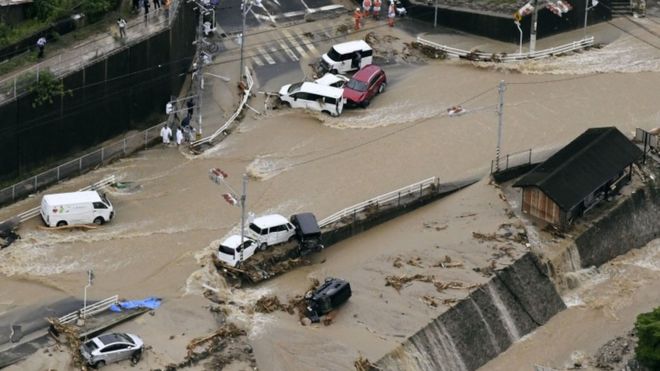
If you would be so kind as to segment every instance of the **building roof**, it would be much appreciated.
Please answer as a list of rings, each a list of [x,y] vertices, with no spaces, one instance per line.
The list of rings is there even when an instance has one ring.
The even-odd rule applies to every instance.
[[[515,183],[514,187],[534,186],[539,188],[563,210],[568,211],[577,205],[590,194],[615,177],[629,165],[641,157],[642,151],[629,140],[615,127],[590,128],[547,160],[539,165]]]

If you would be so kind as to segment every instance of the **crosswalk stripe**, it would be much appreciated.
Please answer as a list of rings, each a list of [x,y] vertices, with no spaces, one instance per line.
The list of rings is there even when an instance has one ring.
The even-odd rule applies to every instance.
[[[286,62],[286,58],[284,58],[282,54],[278,52],[278,51],[274,46],[270,46],[269,49],[270,49],[270,53],[274,55],[278,59],[282,62]]]
[[[280,46],[285,53],[289,56],[292,61],[298,61],[299,59],[289,48],[282,40],[278,40],[278,42]]]
[[[303,45],[308,49],[311,54],[315,56],[320,56],[319,52],[308,37],[304,35],[296,35]]]
[[[260,66],[264,66],[264,64],[262,60],[257,56],[253,56],[252,59],[256,64]]]
[[[308,56],[304,49],[300,46],[296,40],[287,30],[283,29],[282,28],[281,32],[289,41],[290,44],[293,45],[296,50],[303,58],[307,58]]]
[[[258,46],[257,49],[262,56],[266,61],[268,64],[272,64],[271,65],[276,63],[274,59],[269,55],[267,51],[260,46]]]

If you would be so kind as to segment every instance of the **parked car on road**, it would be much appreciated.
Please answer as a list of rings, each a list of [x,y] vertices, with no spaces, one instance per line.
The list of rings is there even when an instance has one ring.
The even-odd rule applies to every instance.
[[[144,344],[142,340],[135,335],[126,333],[111,333],[98,336],[87,341],[80,346],[80,351],[83,358],[88,365],[98,368],[108,364],[130,359],[133,364],[137,364],[141,358]]]
[[[347,72],[360,69],[362,67],[373,63],[373,48],[363,40],[357,40],[334,45],[328,52],[322,55],[321,61],[319,66],[321,71],[333,73],[334,74]]]
[[[338,88],[342,88],[349,79],[349,78],[343,75],[337,74],[326,73],[321,77],[313,81],[318,84]]]
[[[219,245],[218,252],[218,259],[223,263],[231,267],[237,267],[244,261],[251,257],[255,253],[258,246],[257,242],[248,237],[244,237],[244,241],[241,245],[241,235],[232,235],[226,239]]]
[[[279,92],[279,96],[282,103],[293,108],[303,108],[326,113],[332,116],[339,116],[343,109],[342,89],[327,86],[311,82],[302,82],[283,86]]]
[[[347,281],[341,279],[328,277],[322,285],[315,290],[306,293],[305,298],[307,302],[307,317],[313,322],[319,322],[321,316],[327,314],[336,309],[347,301],[351,297],[352,293],[350,285]]]
[[[50,227],[93,223],[99,225],[109,221],[114,217],[114,211],[113,206],[104,194],[100,194],[95,191],[87,191],[83,192],[75,192],[45,195],[42,199],[40,213],[45,224]]]
[[[253,220],[248,229],[249,237],[255,241],[260,250],[264,250],[269,246],[275,245],[293,240],[295,233],[295,227],[284,217],[278,214],[273,214],[260,217]]]
[[[367,107],[374,96],[381,93],[386,89],[387,81],[384,71],[378,65],[369,65],[364,67],[353,75],[353,76],[345,85],[343,91],[343,96],[346,101],[346,105],[358,105],[363,107]]]

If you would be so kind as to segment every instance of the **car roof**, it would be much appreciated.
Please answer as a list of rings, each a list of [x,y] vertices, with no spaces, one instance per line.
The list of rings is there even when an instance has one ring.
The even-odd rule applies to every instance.
[[[329,97],[334,98],[338,98],[342,97],[343,91],[342,89],[328,86],[311,82],[304,82],[301,86],[299,91],[310,93],[318,94]]]
[[[49,205],[63,205],[79,203],[90,202],[101,202],[101,199],[99,195],[96,191],[85,191],[83,192],[76,192],[53,194],[43,196],[44,201]]]
[[[107,334],[99,336],[97,338],[103,345],[103,346],[114,343],[123,343],[130,342],[126,339],[131,339],[131,344],[133,341],[130,336],[126,334],[114,333],[110,333],[112,334]]]
[[[371,78],[374,75],[382,70],[379,66],[372,64],[365,66],[353,75],[353,79],[360,81],[368,82]]]
[[[356,50],[372,50],[371,46],[363,40],[354,40],[356,41],[351,41],[334,45],[333,47],[338,53],[343,54],[352,52]]]
[[[300,230],[304,234],[316,234],[320,233],[320,229],[317,222],[315,215],[311,213],[300,213],[292,216],[292,221],[295,219]]]
[[[347,79],[343,76],[333,74],[329,73],[325,73],[322,77],[315,80],[315,83],[328,86],[334,83],[341,81],[346,81]]]
[[[221,244],[221,245],[234,249],[240,245],[241,237],[240,235],[231,235],[231,236],[224,240]],[[244,241],[249,241],[247,240],[253,241],[252,239],[247,237],[248,236],[244,236]]]
[[[288,223],[287,219],[281,215],[277,214],[271,214],[254,219],[252,223],[256,225],[261,228],[264,228]],[[340,88],[336,90],[341,90]]]

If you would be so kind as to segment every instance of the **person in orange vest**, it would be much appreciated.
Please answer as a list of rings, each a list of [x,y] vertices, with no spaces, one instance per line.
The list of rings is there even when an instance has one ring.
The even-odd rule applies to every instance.
[[[396,14],[396,9],[394,3],[392,2],[389,7],[388,12],[388,16],[387,14],[388,20],[388,25],[391,27],[395,26],[394,25],[395,18]]]
[[[362,4],[363,12],[363,16],[365,19],[369,16],[372,4],[371,5],[371,0],[363,0]]]
[[[361,30],[360,29],[361,25],[362,13],[360,12],[360,8],[356,8],[356,9],[353,16],[354,18],[355,23],[354,27],[355,31]]]
[[[382,5],[381,0],[374,0],[373,7],[373,13],[374,19],[378,20],[379,19],[379,15],[381,8]]]

